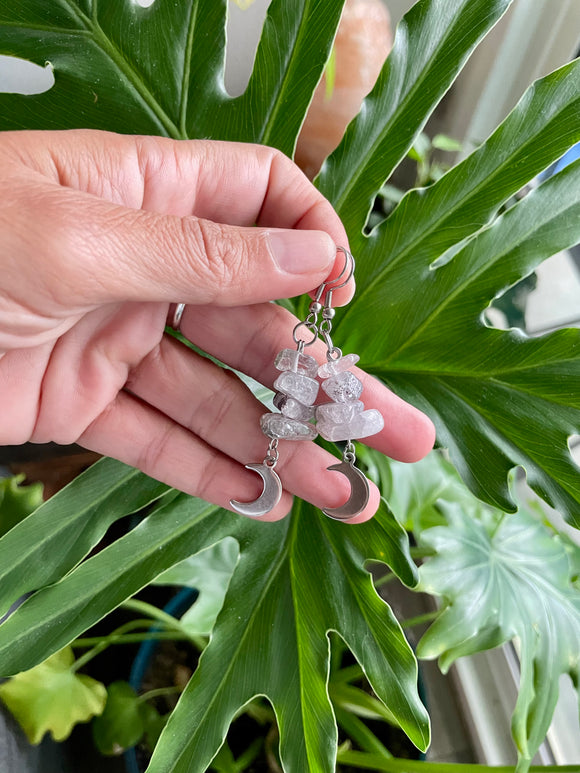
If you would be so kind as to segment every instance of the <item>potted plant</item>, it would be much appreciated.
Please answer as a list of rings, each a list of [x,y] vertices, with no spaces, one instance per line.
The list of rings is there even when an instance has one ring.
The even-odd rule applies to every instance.
[[[580,431],[578,330],[561,330],[533,340],[517,330],[493,330],[483,317],[490,302],[549,256],[580,241],[580,163],[572,163],[497,216],[508,201],[580,139],[580,63],[573,62],[533,85],[491,138],[429,187],[409,191],[386,219],[367,230],[369,210],[384,183],[401,162],[475,46],[509,7],[509,0],[420,0],[400,23],[393,47],[370,95],[315,180],[343,218],[357,262],[357,297],[336,321],[344,350],[360,352],[363,367],[431,415],[454,467],[478,499],[459,496],[425,523],[399,508],[395,469],[375,453],[365,454],[367,467],[388,495],[375,519],[356,528],[329,521],[301,501],[285,521],[259,525],[178,493],[117,462],[104,459],[11,530],[0,541],[0,593],[5,608],[27,593],[34,592],[0,627],[0,671],[7,676],[28,670],[60,650],[170,567],[228,538],[235,539],[239,554],[210,640],[155,749],[148,773],[206,771],[220,749],[233,717],[258,694],[267,697],[278,719],[281,767],[292,773],[333,771],[338,763],[379,771],[435,769],[422,760],[411,763],[363,749],[339,749],[336,719],[328,693],[331,630],[344,641],[390,714],[420,750],[429,746],[429,719],[417,689],[417,660],[389,606],[377,594],[366,564],[381,561],[410,588],[421,576],[410,553],[408,528],[434,553],[422,571],[422,586],[445,599],[441,614],[418,647],[419,656],[440,657],[444,668],[455,658],[518,637],[522,652],[521,686],[513,722],[519,773],[525,773],[551,719],[560,674],[568,673],[577,685],[580,624],[577,549],[548,527],[517,510],[507,479],[514,466],[525,467],[530,486],[577,527],[580,519],[580,484],[568,446],[569,435]],[[223,90],[226,0],[157,1],[149,7],[68,0],[41,11],[33,1],[0,10],[0,52],[42,63],[48,58],[56,74],[53,89],[34,97],[0,94],[0,128],[92,127],[118,131],[263,142],[291,155],[313,92],[325,69],[342,9],[341,0],[271,2],[248,90],[233,100]],[[93,556],[90,551],[114,521],[145,507],[149,513],[137,526]],[[167,84],[184,81],[188,100],[180,101]],[[117,30],[130,23],[140,34],[119,38]],[[168,48],[163,30],[174,30],[174,45]],[[441,477],[456,480],[445,462]]]

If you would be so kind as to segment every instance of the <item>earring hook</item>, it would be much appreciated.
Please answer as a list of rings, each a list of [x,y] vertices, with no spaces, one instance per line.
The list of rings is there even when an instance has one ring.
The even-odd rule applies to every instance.
[[[325,292],[324,306],[330,307],[332,298],[332,294],[335,290],[346,286],[354,274],[355,268],[355,260],[352,254],[345,248],[341,246],[337,246],[337,251],[343,252],[345,257],[344,267],[338,276],[331,280],[327,280],[321,284],[316,293],[315,300],[319,302]],[[348,274],[344,280],[342,279],[348,271]]]

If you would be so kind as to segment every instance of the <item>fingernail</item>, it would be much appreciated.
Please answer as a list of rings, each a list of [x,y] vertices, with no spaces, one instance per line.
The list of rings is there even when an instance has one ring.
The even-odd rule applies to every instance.
[[[268,232],[268,240],[271,253],[280,269],[285,272],[293,274],[305,274],[319,272],[326,268],[330,270],[336,255],[336,248],[330,236],[324,232],[316,231],[284,230],[272,231]]]

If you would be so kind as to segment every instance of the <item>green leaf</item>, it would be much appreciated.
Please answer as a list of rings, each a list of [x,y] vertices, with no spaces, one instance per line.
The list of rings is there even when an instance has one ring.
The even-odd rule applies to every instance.
[[[335,707],[335,711],[338,723],[344,733],[346,733],[357,745],[360,749],[373,754],[377,754],[384,758],[388,759],[392,757],[390,753],[386,748],[365,723],[354,714],[347,710]]]
[[[442,3],[435,0],[423,0],[414,5],[398,25],[394,43],[375,86],[364,101],[360,113],[349,126],[341,143],[323,165],[317,181],[321,191],[332,201],[346,226],[355,256],[360,257],[361,234],[374,198],[381,187],[407,153],[432,112],[453,82],[472,50],[509,7],[510,0],[457,0],[452,3]]]
[[[454,467],[444,459],[439,451],[433,451],[421,461],[411,465],[389,460],[390,482],[383,492],[397,518],[408,530],[413,531],[416,537],[427,528],[446,523],[439,506],[440,501],[464,503],[470,506],[476,500],[459,477]]]
[[[407,154],[409,158],[417,162],[427,162],[431,148],[431,140],[425,133],[421,132],[415,139],[414,143]]]
[[[163,573],[154,580],[155,584],[182,585],[197,589],[199,593],[197,600],[181,617],[181,621],[188,630],[195,634],[210,634],[220,609],[221,609],[230,579],[238,559],[238,545],[234,539],[227,538],[215,545],[186,559]]]
[[[57,583],[46,586],[25,600],[0,627],[0,663],[4,676],[30,667],[67,644],[163,572],[189,555],[218,542],[227,535],[231,522],[226,516],[213,520],[218,508],[203,502],[181,495],[171,503],[156,510],[127,534],[82,563]]]
[[[518,773],[525,771],[547,732],[558,696],[559,677],[568,673],[577,689],[580,677],[580,592],[572,586],[567,552],[558,537],[536,519],[522,511],[510,516],[496,515],[476,504],[469,508],[455,503],[443,506],[449,525],[426,530],[421,540],[436,551],[436,557],[429,559],[421,569],[421,589],[443,597],[444,603],[442,613],[419,642],[417,653],[420,658],[440,658],[441,669],[445,672],[456,658],[516,639],[520,650],[521,672],[519,694],[512,722],[512,729],[519,756]]]
[[[331,682],[329,692],[333,704],[353,714],[367,719],[382,720],[395,725],[397,724],[396,720],[391,711],[383,704],[371,695],[363,690],[355,686],[339,682]]]
[[[43,503],[43,486],[40,482],[29,485],[21,485],[26,476],[22,474],[0,480],[0,537],[6,533],[30,514]]]
[[[221,745],[233,716],[255,695],[266,695],[273,705],[280,725],[282,754],[288,769],[332,771],[336,752],[336,728],[327,692],[330,630],[338,632],[362,666],[376,695],[389,707],[396,720],[418,746],[426,747],[429,721],[416,689],[417,672],[415,658],[388,606],[377,596],[370,574],[362,567],[367,560],[379,560],[400,568],[405,579],[413,581],[415,568],[400,547],[402,530],[384,505],[376,519],[354,528],[329,520],[309,507],[297,505],[291,518],[272,524],[254,523],[183,495],[144,519],[138,527],[80,565],[55,585],[42,589],[22,604],[0,628],[0,660],[4,673],[22,669],[46,652],[66,644],[163,571],[190,555],[216,544],[229,535],[235,538],[241,551],[223,606],[198,668],[160,740],[150,770],[205,770]]]
[[[144,726],[144,739],[148,749],[152,752],[158,741],[162,731],[166,724],[168,719],[168,714],[160,716],[159,712],[149,703],[143,701],[140,705],[140,713]]]
[[[116,681],[108,686],[107,691],[106,705],[101,715],[95,719],[92,725],[93,739],[100,753],[107,756],[118,755],[137,744],[144,734],[145,726],[142,714],[143,703],[141,705],[135,690],[125,681]]]
[[[281,739],[281,756],[286,770],[334,771],[336,731],[326,688],[329,658],[328,631],[337,631],[362,665],[376,694],[391,707],[397,721],[421,748],[426,743],[427,719],[416,692],[414,659],[390,611],[374,591],[370,576],[362,568],[363,559],[384,552],[377,523],[370,522],[356,529],[357,539],[351,540],[352,529],[319,517],[306,505],[295,509],[292,520],[271,526],[273,534],[241,522],[238,537],[241,548],[240,558],[208,647],[204,650],[198,667],[169,722],[151,762],[150,773],[167,770],[192,772],[203,770],[221,743],[234,712],[258,693],[269,698],[277,715]],[[250,528],[254,532],[250,549],[261,554],[261,562],[245,555]]]
[[[509,470],[518,463],[527,469],[529,482],[539,495],[563,512],[571,523],[578,523],[580,495],[577,470],[569,454],[567,439],[580,428],[576,385],[579,371],[578,331],[562,331],[537,339],[528,339],[519,331],[502,332],[484,327],[483,313],[494,297],[531,271],[546,258],[580,240],[580,171],[577,163],[550,179],[491,225],[480,230],[493,213],[534,174],[561,155],[571,140],[580,139],[580,62],[574,62],[534,85],[488,142],[426,190],[409,192],[384,224],[363,239],[358,264],[362,288],[341,319],[340,330],[346,338],[344,349],[363,353],[364,367],[385,379],[394,390],[429,413],[437,425],[439,442],[450,448],[452,460],[477,496],[505,510],[514,510],[506,480]],[[368,325],[369,314],[381,319],[381,325]],[[452,246],[456,253],[442,260]]]
[[[574,520],[578,518],[578,477],[568,455],[567,436],[578,431],[578,334],[570,330],[531,341],[518,334],[487,330],[480,319],[491,300],[549,255],[578,238],[578,167],[558,175],[488,228],[496,214],[514,194],[580,139],[580,65],[574,62],[532,86],[513,113],[481,148],[427,189],[408,193],[388,219],[365,237],[363,231],[371,201],[412,144],[475,45],[509,5],[509,0],[420,0],[400,25],[395,46],[372,93],[320,174],[319,184],[343,216],[357,260],[358,297],[337,319],[337,341],[361,353],[362,363],[435,418],[441,443],[447,444],[465,479],[479,495],[505,508],[513,507],[505,480],[513,464],[525,464],[535,489]],[[416,694],[416,664],[395,620],[373,589],[364,561],[386,560],[409,586],[416,580],[403,531],[383,504],[375,522],[353,528],[327,521],[308,507],[297,506],[290,520],[276,524],[253,524],[182,496],[155,511],[129,534],[77,566],[109,523],[135,508],[136,500],[153,501],[165,492],[137,475],[133,480],[111,462],[111,479],[84,499],[83,484],[64,493],[52,510],[45,505],[0,541],[0,590],[8,603],[27,591],[38,589],[0,628],[0,662],[8,674],[39,662],[174,564],[233,535],[240,553],[210,644],[156,751],[151,773],[204,770],[220,747],[231,718],[252,695],[266,695],[275,708],[280,727],[283,760],[287,770],[333,771],[337,735],[327,693],[328,631],[336,631],[351,648],[377,694],[419,746],[426,745],[426,717]],[[327,62],[343,0],[272,0],[247,91],[234,100],[223,89],[226,0],[157,1],[149,8],[112,0],[22,0],[17,4],[0,0],[0,52],[53,65],[56,84],[46,94],[27,96],[0,94],[0,128],[67,128],[82,126],[129,132],[267,142],[290,154],[311,96]],[[380,479],[389,479],[384,464],[373,464]],[[481,635],[491,644],[499,637],[495,630]]]
[[[7,609],[22,596],[38,588],[56,581],[83,559],[100,540],[110,525],[123,516],[141,509],[170,491],[169,487],[154,480],[134,469],[113,460],[103,458],[0,539],[0,611]]]
[[[32,669],[17,675],[0,686],[0,698],[18,721],[32,744],[39,744],[46,733],[50,732],[56,741],[67,739],[76,724],[86,722],[103,711],[107,697],[107,691],[103,684],[88,676],[75,673],[72,667],[74,663],[74,655],[71,648],[67,647]]]
[[[433,137],[431,143],[433,148],[448,152],[460,152],[463,148],[463,143],[444,134],[438,134]]]
[[[232,100],[224,86],[226,0],[185,0],[181,2],[154,2],[148,9],[127,0],[57,0],[47,5],[43,0],[20,0],[16,12],[11,0],[0,0],[0,53],[24,58],[43,66],[48,60],[54,70],[55,84],[47,93],[31,96],[0,94],[0,129],[39,128],[94,128],[127,133],[161,134],[177,138],[196,137],[256,142],[276,146],[291,155],[308,105],[328,59],[344,0],[273,2],[268,10],[252,76],[244,95]]]

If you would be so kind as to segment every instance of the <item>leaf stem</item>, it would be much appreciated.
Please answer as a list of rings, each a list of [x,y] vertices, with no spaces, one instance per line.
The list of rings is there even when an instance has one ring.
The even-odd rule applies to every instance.
[[[430,612],[424,613],[420,615],[400,621],[400,624],[403,629],[409,628],[425,623],[430,622],[436,618],[439,614],[441,610],[435,610]]]
[[[374,755],[377,755],[384,759],[391,759],[392,755],[365,723],[359,717],[347,710],[335,706],[335,712],[337,721],[342,728],[355,743],[363,750]]]
[[[331,679],[332,682],[341,683],[345,683],[360,679],[364,676],[364,672],[360,665],[357,663],[341,669],[332,674]]]
[[[374,581],[375,588],[383,587],[396,579],[396,575],[392,572],[387,572],[386,574],[380,577]]]
[[[140,695],[137,700],[138,703],[142,703],[154,698],[169,695],[180,693],[183,691],[183,687],[177,685],[173,685],[164,687],[152,689]]]
[[[127,632],[139,628],[150,626],[152,621],[149,619],[139,619],[129,621],[116,629],[108,635],[103,637],[92,637],[93,644],[91,649],[79,658],[75,660],[71,667],[71,672],[75,673],[87,664],[91,660],[114,643]],[[73,642],[73,646],[76,646],[77,642]]]
[[[190,641],[201,651],[205,648],[207,642],[202,636],[191,633],[179,620],[155,606],[146,602],[135,599],[127,599],[120,607],[149,616],[168,628],[176,630]]]
[[[362,752],[348,750],[340,752],[337,759],[339,763],[373,771],[380,773],[512,773],[516,770],[515,766],[493,766],[473,764],[428,762],[420,760],[409,760],[396,758],[388,759],[375,754],[369,754]],[[578,765],[550,765],[546,766],[533,766],[529,767],[529,773],[578,773]]]
[[[410,554],[413,559],[429,557],[435,555],[435,551],[432,548],[426,547],[415,546],[410,548]]]
[[[151,640],[160,640],[158,641],[169,640],[175,641],[184,640],[189,640],[191,637],[171,631],[153,631],[143,633],[120,635],[115,635],[114,640],[109,643],[119,645],[140,643]],[[86,637],[80,638],[74,641],[71,646],[74,648],[87,648],[95,646],[105,639],[113,638],[113,634],[109,637]]]
[[[189,85],[191,70],[191,61],[193,53],[194,33],[196,25],[198,9],[198,4],[192,4],[189,14],[187,41],[184,59],[184,66],[181,84],[181,89],[179,113],[179,129],[183,138],[187,138],[187,112],[189,100]]]

